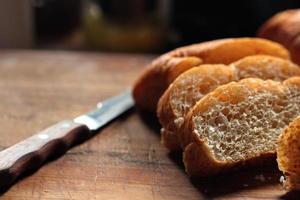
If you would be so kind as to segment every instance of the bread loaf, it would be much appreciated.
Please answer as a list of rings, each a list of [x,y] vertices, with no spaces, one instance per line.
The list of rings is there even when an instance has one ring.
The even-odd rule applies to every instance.
[[[295,9],[291,10],[287,10],[279,13],[272,17],[262,25],[258,32],[258,37],[266,38],[277,42],[280,43],[286,47],[290,51],[292,60],[297,63],[300,64],[300,9]]]
[[[157,113],[159,120],[162,125],[161,134],[162,132],[162,141],[165,146],[171,150],[181,150],[180,134],[183,132],[183,126],[186,115],[199,99],[219,86],[233,81],[237,81],[244,78],[253,77],[264,79],[272,79],[278,81],[282,81],[293,76],[300,76],[300,68],[288,60],[264,55],[255,55],[253,56],[249,56],[235,62],[230,65],[211,64],[203,65],[190,69],[179,76],[168,88],[160,99],[158,105]]]
[[[286,190],[300,190],[300,117],[297,117],[294,121],[290,123],[288,127],[286,128],[285,129],[279,137],[277,147],[277,160],[279,168],[284,174],[285,178],[283,180],[283,185]]]
[[[187,115],[185,123],[185,128],[181,139],[185,147],[184,152],[184,162],[187,173],[191,175],[200,176],[206,176],[215,174],[243,164],[249,164],[256,165],[267,162],[276,155],[276,143],[279,135],[284,128],[294,119],[300,114],[300,77],[293,77],[284,81],[283,83],[270,80],[263,80],[255,78],[250,78],[244,79],[238,82],[232,82],[219,87],[205,96],[191,109]]]
[[[142,109],[154,112],[156,111],[158,100],[169,85],[175,78],[185,71],[201,64],[228,64],[246,56],[260,54],[270,55],[286,59],[289,59],[289,53],[284,47],[279,44],[264,39],[252,38],[238,38],[234,39],[224,39],[200,43],[179,48],[165,54],[153,61],[135,83],[133,91],[133,96],[135,100],[136,106]]]

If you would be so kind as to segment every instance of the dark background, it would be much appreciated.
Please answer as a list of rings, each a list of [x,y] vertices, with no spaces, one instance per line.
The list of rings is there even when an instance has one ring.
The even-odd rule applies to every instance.
[[[161,31],[162,33],[160,40],[157,45],[153,48],[144,47],[143,51],[150,52],[162,52],[179,46],[209,40],[221,38],[234,37],[255,36],[257,30],[263,22],[278,12],[283,10],[300,7],[300,0],[242,0],[238,1],[204,0],[31,0],[34,24],[33,28],[34,40],[33,48],[44,49],[92,50],[106,50],[101,48],[101,44],[95,49],[93,43],[94,39],[90,43],[86,42],[89,38],[85,33],[85,28],[83,18],[84,6],[89,3],[97,5],[101,9],[106,20],[118,23],[122,25],[131,23],[133,31],[140,24],[153,21],[154,27],[152,27],[153,31]],[[126,47],[121,51],[139,51],[133,44],[132,48]],[[114,46],[110,51],[119,51]],[[97,33],[92,33],[93,35],[97,37]],[[103,35],[99,34],[99,37],[104,37]],[[102,30],[107,30],[104,26]]]
[[[255,36],[257,30],[262,23],[277,12],[291,8],[298,8],[300,5],[300,0],[271,0],[229,1],[220,1],[216,0],[202,1],[188,1],[174,0],[171,25],[174,29],[181,37],[177,44],[179,45],[192,43],[198,41],[212,40],[218,38],[234,37]]]

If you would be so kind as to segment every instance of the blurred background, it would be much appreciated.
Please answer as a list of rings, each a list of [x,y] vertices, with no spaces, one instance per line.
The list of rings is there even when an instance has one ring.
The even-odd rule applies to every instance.
[[[240,1],[227,1],[211,0],[207,1],[191,0],[78,0],[0,0],[0,48],[59,49],[68,50],[132,52],[141,52],[160,53],[182,45],[220,38],[233,37],[254,36],[259,26],[267,19],[279,11],[292,8],[300,8],[300,0],[262,0]]]

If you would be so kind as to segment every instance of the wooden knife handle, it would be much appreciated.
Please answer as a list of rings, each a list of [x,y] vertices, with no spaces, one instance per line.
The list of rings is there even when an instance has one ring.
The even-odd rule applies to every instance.
[[[79,124],[69,120],[60,122],[44,130],[39,133],[28,138],[0,152],[0,187],[9,186],[15,180],[24,172],[29,170],[36,169],[44,163],[48,159],[60,153],[63,153],[73,145],[89,136],[89,129],[84,125]]]

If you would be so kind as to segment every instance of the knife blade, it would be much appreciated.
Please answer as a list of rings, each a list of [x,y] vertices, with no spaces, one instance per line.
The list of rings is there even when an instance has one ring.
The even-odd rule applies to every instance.
[[[60,154],[66,151],[71,147],[89,137],[99,129],[132,107],[134,104],[130,89],[119,95],[98,103],[96,109],[86,114],[80,116],[72,120],[68,120],[62,121],[45,129],[42,131],[0,152],[0,187],[9,186],[19,177],[25,172],[39,167],[46,161],[53,156]]]

